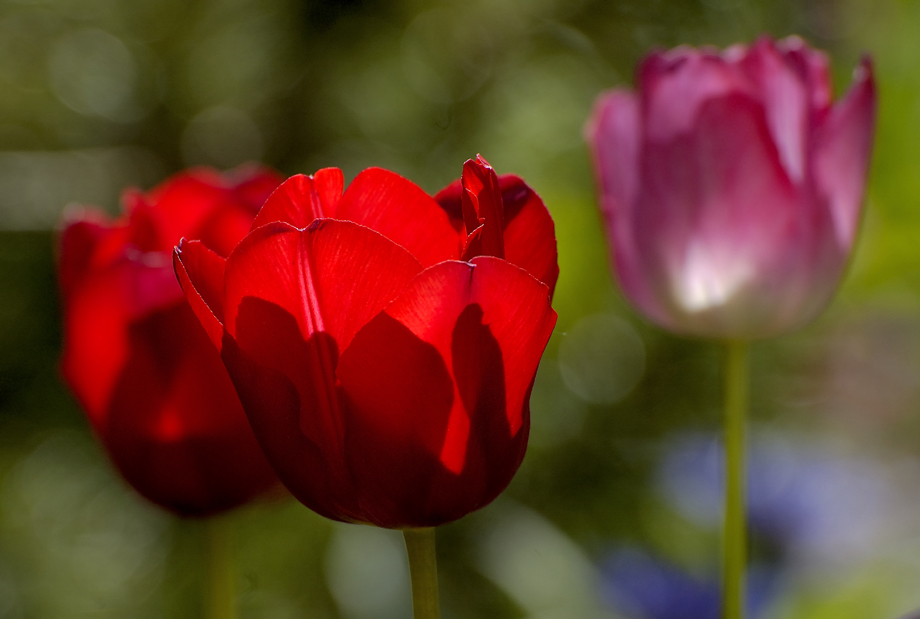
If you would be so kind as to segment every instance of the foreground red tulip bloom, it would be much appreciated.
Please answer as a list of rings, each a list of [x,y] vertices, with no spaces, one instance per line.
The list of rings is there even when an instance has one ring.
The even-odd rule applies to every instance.
[[[63,374],[119,470],[138,491],[152,501],[181,515],[206,515],[237,506],[278,483],[256,441],[223,364],[185,300],[172,270],[171,251],[181,236],[197,238],[214,251],[225,256],[246,233],[260,205],[282,179],[270,171],[254,169],[225,177],[205,169],[179,174],[146,195],[132,190],[124,195],[125,214],[112,223],[100,212],[87,210],[67,220],[60,237],[59,274],[64,312]]]
[[[539,197],[515,176],[498,177],[482,158],[465,163],[462,179],[433,198],[396,173],[371,168],[358,175],[343,194],[343,174],[335,168],[289,179],[267,201],[246,237],[225,260],[198,242],[183,242],[175,253],[176,272],[190,303],[220,352],[263,449],[285,485],[304,505],[329,518],[393,528],[428,527],[452,521],[491,502],[508,484],[524,456],[529,428],[529,395],[539,361],[556,320],[549,300],[558,273],[553,222]]]
[[[669,330],[690,335],[745,339],[767,336],[790,330],[813,318],[829,302],[851,253],[859,221],[873,133],[876,101],[871,65],[867,59],[857,68],[853,86],[845,98],[833,105],[827,58],[794,37],[776,43],[765,37],[749,48],[737,45],[720,54],[708,49],[681,48],[648,56],[638,70],[638,94],[621,88],[601,95],[585,132],[591,145],[615,268],[623,292],[646,317]]]

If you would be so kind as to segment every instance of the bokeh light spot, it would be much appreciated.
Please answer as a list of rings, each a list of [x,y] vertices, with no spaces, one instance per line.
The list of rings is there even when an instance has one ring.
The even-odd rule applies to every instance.
[[[560,372],[567,387],[586,401],[603,404],[611,404],[619,401],[631,392],[641,378],[645,367],[645,347],[637,332],[629,323],[612,314],[598,314],[583,318],[567,333],[560,346],[559,357]]]

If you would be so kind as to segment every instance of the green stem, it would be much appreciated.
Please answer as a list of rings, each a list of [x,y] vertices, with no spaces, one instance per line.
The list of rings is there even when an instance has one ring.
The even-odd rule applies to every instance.
[[[745,432],[748,398],[748,343],[740,341],[727,341],[726,346],[725,391],[725,465],[726,475],[723,553],[723,619],[743,619],[745,608],[745,574],[747,558],[747,535],[745,481],[746,477],[745,456]]]
[[[435,528],[420,528],[418,529],[407,529],[403,531],[406,544],[409,562],[413,603],[413,613],[414,619],[440,619],[438,596],[437,567],[435,545]]]
[[[207,578],[208,593],[206,615],[208,619],[235,619],[236,615],[235,597],[236,593],[236,576],[232,545],[232,526],[227,517],[211,517],[206,524],[207,534],[208,571]]]

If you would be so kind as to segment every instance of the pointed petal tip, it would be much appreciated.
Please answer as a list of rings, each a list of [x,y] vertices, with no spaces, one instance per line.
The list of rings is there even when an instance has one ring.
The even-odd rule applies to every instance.
[[[469,159],[466,163],[473,163],[480,167],[492,169],[491,165],[479,152],[474,159]]]
[[[223,307],[222,290],[225,259],[210,250],[199,241],[182,238],[173,251],[172,260],[174,273],[190,307],[216,349],[221,351],[223,332]]]
[[[874,68],[874,63],[870,54],[864,53],[861,57],[859,63],[854,67],[852,81],[849,90],[845,95],[835,102],[834,107],[839,108],[853,106],[855,110],[860,108],[869,113],[869,120],[874,118],[877,95]],[[870,120],[873,124],[874,120]]]
[[[867,81],[874,83],[874,62],[870,54],[865,52],[860,56],[860,61],[854,70],[853,79],[858,82]]]
[[[468,171],[471,173],[476,173],[480,175],[492,173],[494,174],[494,169],[489,162],[480,154],[478,152],[475,158],[471,158],[464,162],[463,169],[464,172]]]
[[[613,88],[600,93],[595,100],[592,111],[583,128],[583,136],[586,142],[593,147],[595,145],[604,120],[611,112],[615,112],[625,105],[633,106],[636,94],[632,89],[623,88]]]

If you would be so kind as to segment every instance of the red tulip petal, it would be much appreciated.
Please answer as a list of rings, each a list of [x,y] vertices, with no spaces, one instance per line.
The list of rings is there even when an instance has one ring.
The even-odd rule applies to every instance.
[[[344,177],[342,171],[337,168],[325,168],[319,170],[313,175],[314,181],[314,188],[319,196],[326,218],[336,218],[338,205],[342,198],[344,189]]]
[[[208,168],[198,168],[175,175],[145,195],[136,190],[127,190],[123,197],[124,209],[130,214],[133,240],[144,251],[169,251],[181,237],[201,239],[214,251],[225,256],[242,237],[259,208],[280,180],[274,172],[260,168],[222,175]]]
[[[513,175],[507,175],[499,178],[504,204],[504,244],[505,260],[523,269],[548,286],[552,296],[559,274],[555,228],[552,218],[542,200],[522,179]]]
[[[227,197],[227,191],[223,186],[223,178],[213,170],[198,169],[178,174],[150,192],[148,196],[127,193],[124,201],[135,218],[135,211],[142,211],[151,228],[155,230],[156,240],[151,240],[141,245],[142,249],[167,251],[183,236],[193,235],[200,228],[201,224]],[[147,205],[148,209],[141,209],[141,205]]]
[[[407,251],[375,232],[351,222],[325,219],[316,221],[302,232],[283,223],[271,224],[253,232],[234,251],[227,263],[224,309],[228,331],[236,336],[235,319],[238,307],[246,297],[255,297],[277,305],[296,317],[304,340],[319,331],[327,332],[334,338],[340,349],[348,345],[358,329],[390,302],[421,269],[421,265]]]
[[[272,424],[297,432],[315,446],[329,470],[325,475],[335,487],[348,484],[342,451],[342,424],[334,373],[340,350],[349,344],[356,331],[400,293],[422,267],[407,251],[377,233],[352,222],[325,219],[316,221],[302,231],[278,221],[254,230],[227,260],[224,305],[226,333],[224,348],[231,337],[239,351],[225,351],[224,359],[247,408],[247,412],[267,452],[297,448],[296,439],[280,437]],[[279,470],[279,476],[294,493],[303,483],[301,465],[293,469]],[[281,389],[277,395],[268,396],[253,380],[265,380]],[[293,463],[307,454],[279,453],[271,457]],[[258,375],[253,375],[252,364],[265,367]]]
[[[61,362],[62,374],[89,418],[96,426],[104,421],[108,408],[109,398],[121,369],[129,354],[126,326],[130,319],[123,286],[123,274],[116,269],[110,269],[84,279],[79,288],[69,292],[66,299],[66,311],[64,315],[64,343]]]
[[[126,251],[123,285],[125,289],[126,299],[131,317],[138,318],[176,303],[183,297],[183,292],[177,282],[170,254],[166,252],[132,252],[129,247]]]
[[[68,224],[61,235],[60,275],[62,299],[65,310],[64,321],[65,340],[62,358],[62,373],[88,415],[95,423],[104,417],[113,385],[129,351],[125,333],[126,325],[181,300],[181,292],[171,271],[163,261],[167,257],[158,252],[141,252],[126,244],[130,230],[123,224],[106,225],[104,216],[88,211],[80,214],[81,220]]]
[[[78,212],[69,213],[59,240],[58,276],[64,301],[78,287],[93,259],[99,242],[111,233],[111,224],[105,215],[99,211],[88,209],[82,209]]]
[[[458,234],[464,231],[464,225],[461,195],[463,191],[462,181],[458,178],[437,193],[433,198],[446,213],[451,224]]]
[[[103,416],[117,374],[129,351],[125,333],[127,325],[181,301],[182,293],[170,268],[153,260],[164,257],[158,253],[151,255],[144,254],[138,259],[123,258],[112,264],[85,275],[76,286],[67,291],[65,299],[65,340],[62,361],[62,372],[91,418],[99,420]]]
[[[61,370],[121,472],[143,495],[183,516],[209,514],[239,505],[278,482],[256,441],[220,357],[207,338],[221,342],[220,307],[223,283],[223,260],[205,247],[228,249],[247,231],[261,194],[274,187],[271,174],[218,175],[207,171],[193,171],[161,185],[148,196],[133,190],[124,195],[128,215],[109,225],[104,218],[84,215],[62,233],[61,266],[65,319],[65,344]],[[179,278],[212,333],[206,334],[183,297],[169,251],[183,232],[200,235],[202,241],[185,246],[175,260]]]
[[[124,209],[126,213],[128,237],[127,242],[140,251],[147,252],[167,251],[173,243],[167,237],[168,231],[164,231],[158,215],[156,206],[152,203],[139,190],[129,189],[123,193],[122,200]]]
[[[250,230],[253,219],[253,213],[247,205],[231,202],[214,209],[210,215],[202,221],[198,230],[190,231],[186,234],[187,238],[194,238],[201,241],[204,245],[220,256],[226,258]]]
[[[341,196],[343,178],[340,170],[333,168],[320,170],[315,176],[298,175],[292,176],[279,186],[269,197],[251,225],[252,230],[272,222],[284,222],[301,229],[305,228],[316,219],[332,217],[336,209],[337,202]]]
[[[504,220],[501,188],[494,170],[480,154],[476,159],[470,159],[464,163],[461,180],[464,190],[460,197],[467,235],[482,227],[479,240],[481,254],[503,258],[505,253],[503,240]]]
[[[872,67],[869,59],[865,58],[855,72],[855,82],[847,96],[835,104],[815,135],[815,174],[819,190],[829,200],[838,240],[842,248],[849,250],[852,246],[860,216],[873,140],[876,110],[876,93]]]
[[[474,229],[467,237],[462,250],[461,257],[461,261],[468,261],[477,256],[483,255],[483,246],[482,235],[485,225],[481,225]]]
[[[201,515],[235,507],[278,482],[257,443],[222,362],[188,307],[182,302],[126,326],[129,353],[113,387],[104,423],[97,424],[97,430],[125,477],[143,494],[155,502],[183,515]]]
[[[553,292],[558,276],[557,254],[554,224],[548,211],[539,196],[516,175],[505,175],[497,177],[502,194],[504,229],[503,241],[506,260],[526,270],[549,287]],[[462,182],[458,179],[436,194],[435,199],[448,215],[454,227],[459,231],[464,227],[461,203]],[[465,248],[462,256],[466,259],[482,251],[468,253]]]
[[[346,413],[346,454],[371,522],[389,527],[436,525],[453,520],[490,502],[508,484],[523,456],[529,424],[529,390],[541,355],[555,322],[547,287],[517,267],[494,257],[477,257],[472,263],[444,262],[422,272],[398,299],[366,326],[342,354],[337,373],[348,402]]]
[[[460,256],[461,240],[445,212],[431,197],[415,184],[392,172],[378,168],[369,168],[360,173],[348,187],[336,211],[336,218],[348,220],[367,226],[407,249],[426,267],[445,260],[456,259]]]
[[[223,296],[225,260],[198,241],[187,241],[183,240],[174,252],[173,264],[177,278],[189,304],[214,346],[220,351],[223,332]]]
[[[324,441],[320,432],[305,433],[302,429],[302,420],[305,410],[316,416],[323,405],[318,402],[319,392],[306,385],[297,386],[289,374],[296,372],[309,376],[318,370],[319,350],[335,347],[325,333],[318,333],[308,342],[303,342],[295,318],[275,305],[252,299],[240,310],[241,338],[247,348],[254,349],[251,335],[258,337],[258,324],[270,323],[274,337],[285,343],[280,365],[290,361],[293,365],[280,369],[268,365],[262,360],[265,350],[255,350],[250,355],[225,332],[221,356],[231,376],[253,431],[272,466],[286,487],[299,501],[318,514],[335,520],[362,521],[361,513],[339,454],[341,449],[334,438]]]
[[[256,165],[241,167],[226,174],[230,179],[229,185],[232,189],[235,196],[240,202],[248,207],[250,219],[255,215],[274,190],[283,182],[284,178],[272,169]]]

